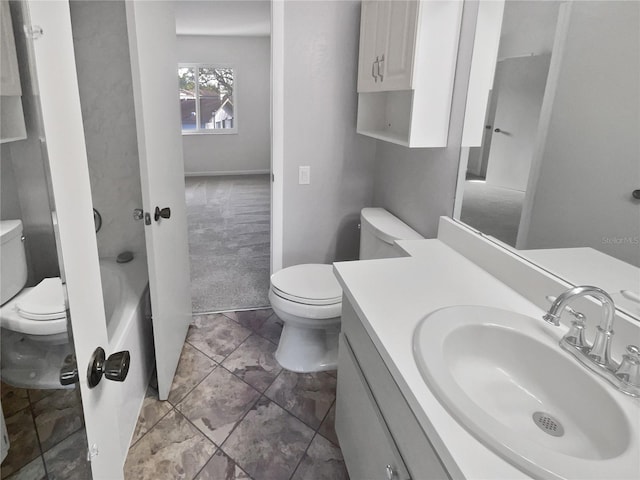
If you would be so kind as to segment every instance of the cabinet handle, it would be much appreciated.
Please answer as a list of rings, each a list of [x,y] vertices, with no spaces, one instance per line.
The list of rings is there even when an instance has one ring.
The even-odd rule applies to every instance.
[[[381,64],[385,63],[384,62],[384,54],[383,54],[378,63],[378,67],[377,72],[381,82],[385,81],[384,80],[384,76],[381,72]],[[382,65],[382,69],[384,68]]]
[[[395,473],[391,465],[389,463],[386,467],[385,471],[386,473],[386,479],[389,480],[393,480],[395,475]]]
[[[371,73],[373,77],[375,82],[377,83],[377,79],[378,80],[375,72],[376,66],[378,63],[378,58],[377,56],[375,60],[372,64],[372,69]]]

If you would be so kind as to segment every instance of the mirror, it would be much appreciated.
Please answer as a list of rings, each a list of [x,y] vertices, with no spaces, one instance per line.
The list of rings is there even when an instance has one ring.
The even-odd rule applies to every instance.
[[[640,319],[640,182],[640,74],[640,3],[620,1],[567,2],[553,1],[509,1],[503,2],[480,1],[466,112],[454,218],[514,249],[522,256],[575,284],[595,284],[609,291],[620,308]]]

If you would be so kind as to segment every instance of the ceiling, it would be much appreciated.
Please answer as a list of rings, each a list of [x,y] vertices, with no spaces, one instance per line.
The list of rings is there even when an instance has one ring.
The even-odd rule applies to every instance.
[[[177,35],[214,35],[237,36],[270,36],[270,0],[179,0],[175,2],[176,30]]]

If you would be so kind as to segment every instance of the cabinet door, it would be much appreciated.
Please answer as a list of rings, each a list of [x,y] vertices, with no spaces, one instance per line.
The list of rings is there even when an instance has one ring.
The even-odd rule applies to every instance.
[[[384,15],[386,8],[385,2],[372,0],[362,1],[361,14],[359,59],[357,92],[369,92],[381,90],[377,68],[376,57],[379,59],[383,51],[382,41],[379,39],[385,36],[379,32],[381,28],[385,28]]]
[[[400,90],[406,90],[411,89],[414,58],[414,53],[416,42],[416,34],[418,7],[418,2],[414,0],[405,0],[387,2],[385,38],[383,54],[380,66],[381,80],[381,86],[383,91]]]
[[[358,365],[344,334],[340,334],[338,379],[336,407],[336,429],[350,477],[354,479],[375,479],[408,480],[410,477],[384,419]]]
[[[0,94],[3,96],[21,96],[21,88],[13,32],[9,7],[9,3],[3,0],[0,4],[0,33],[1,37],[0,50]]]

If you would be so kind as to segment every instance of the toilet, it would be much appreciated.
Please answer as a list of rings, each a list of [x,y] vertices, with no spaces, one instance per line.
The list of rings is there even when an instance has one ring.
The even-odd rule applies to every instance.
[[[0,220],[0,264],[2,281],[0,285],[1,368],[0,375],[3,381],[17,387],[46,389],[51,388],[63,388],[59,381],[59,372],[66,356],[72,352],[67,332],[67,316],[63,285],[59,277],[45,278],[34,287],[24,288],[27,280],[27,266],[24,245],[23,228],[21,220]]]
[[[301,264],[282,269],[271,276],[269,299],[273,310],[283,322],[284,326],[275,356],[282,368],[296,372],[313,372],[337,369],[338,337],[340,330],[342,303],[342,290],[334,274],[332,265],[318,264]],[[396,240],[422,239],[422,236],[389,212],[381,208],[364,208],[361,212],[360,251],[360,260],[397,257],[403,255],[395,244]]]

